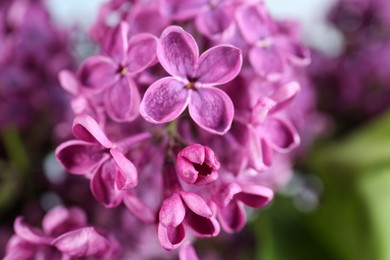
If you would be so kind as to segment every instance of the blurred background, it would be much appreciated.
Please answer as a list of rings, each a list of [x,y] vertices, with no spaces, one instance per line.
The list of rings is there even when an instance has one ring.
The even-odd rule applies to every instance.
[[[390,5],[388,0],[298,0],[294,1],[276,0],[267,0],[266,3],[274,17],[279,20],[296,20],[301,23],[303,40],[311,48],[312,62],[308,69],[311,83],[317,94],[317,108],[324,116],[325,130],[297,157],[291,179],[280,191],[270,206],[260,211],[250,212],[250,221],[243,232],[232,236],[199,242],[199,247],[214,254],[224,255],[226,259],[253,259],[276,260],[294,259],[377,260],[390,260],[390,153],[390,58]],[[52,123],[69,116],[59,111],[51,111],[55,116],[51,119],[39,105],[48,101],[63,104],[69,101],[65,98],[52,100],[55,90],[31,97],[31,92],[6,102],[5,95],[0,96],[0,124],[1,128],[0,169],[0,248],[4,247],[12,231],[12,222],[18,214],[34,214],[38,216],[61,200],[57,194],[65,187],[58,184],[69,181],[79,182],[79,178],[67,177],[57,164],[52,153],[54,141],[51,132],[61,133],[61,123],[53,130]],[[68,57],[38,57],[41,62],[51,62],[51,71],[36,71],[50,80],[42,82],[41,78],[35,79],[38,85],[58,85],[56,75],[61,68],[73,68],[77,65],[71,57],[82,60],[95,50],[82,36],[96,19],[102,0],[78,1],[46,0],[46,5],[56,26],[77,29],[75,34],[70,36],[57,33],[56,39],[46,39],[44,48],[58,48],[70,38],[78,44],[69,49]],[[0,80],[10,80],[2,74],[16,74],[12,81],[17,81],[22,72],[13,70],[7,67],[0,76]],[[33,114],[36,128],[26,128],[30,123],[22,116]],[[70,202],[78,200],[71,195],[64,199]],[[38,204],[42,212],[31,212]],[[85,189],[85,183],[80,181],[79,190]],[[12,117],[6,109],[13,106]],[[33,104],[23,101],[27,98],[34,100]],[[92,196],[85,191],[86,200]],[[54,142],[62,139],[60,133]],[[17,86],[23,86],[23,82],[17,82]]]

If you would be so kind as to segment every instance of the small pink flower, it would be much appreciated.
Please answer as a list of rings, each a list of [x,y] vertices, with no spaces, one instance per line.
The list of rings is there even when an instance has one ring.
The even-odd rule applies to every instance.
[[[199,57],[199,52],[197,44],[193,37],[179,26],[170,26],[164,30],[157,46],[157,56],[161,64],[168,73],[173,76],[163,78],[152,84],[147,90],[140,105],[140,113],[146,120],[152,123],[163,123],[171,121],[177,118],[185,109],[188,105],[190,115],[197,125],[206,130],[212,133],[223,135],[229,130],[233,119],[234,111],[233,103],[227,94],[221,90],[214,87],[231,81],[240,71],[242,63],[242,57],[240,49],[234,47],[229,45],[218,45],[208,50]]]
[[[215,181],[218,177],[218,172],[220,165],[214,153],[209,147],[198,144],[192,144],[179,152],[177,160],[177,168],[179,176],[188,184],[204,185]]]
[[[194,231],[196,236],[201,237],[213,237],[219,234],[220,227],[213,215],[212,211],[203,199],[197,194],[181,191],[173,194],[163,202],[159,215],[158,236],[161,244],[165,249],[170,250],[179,247],[184,240],[185,236],[185,232],[184,223],[190,227]]]

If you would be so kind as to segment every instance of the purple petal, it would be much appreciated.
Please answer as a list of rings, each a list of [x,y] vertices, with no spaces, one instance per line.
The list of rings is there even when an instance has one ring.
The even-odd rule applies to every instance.
[[[218,219],[224,231],[228,233],[234,233],[242,230],[246,223],[246,215],[243,204],[239,202],[232,201],[232,202],[227,205],[227,206],[223,208],[219,208],[218,215]]]
[[[250,50],[249,55],[249,60],[253,68],[258,75],[265,78],[270,81],[276,81],[280,79],[285,69],[285,61],[283,58],[274,46],[270,46],[268,47],[255,47]]]
[[[145,33],[141,33],[134,36],[130,39],[129,43],[129,47],[127,53],[127,63],[126,67],[127,67],[129,73],[134,74],[142,71],[149,66],[154,63],[156,59],[156,55],[157,43],[158,41],[156,37],[151,34]]]
[[[249,134],[248,145],[247,143],[249,150],[249,162],[252,167],[258,171],[263,171],[272,165],[272,160],[273,154],[272,150],[267,143],[265,143],[263,139],[258,135],[253,127],[249,127]]]
[[[242,7],[237,10],[236,15],[236,20],[242,34],[245,39],[248,43],[255,44],[259,40],[265,39],[271,36],[271,31],[270,26],[271,22],[266,9],[263,3],[257,3],[254,5],[247,5]]]
[[[195,75],[192,75],[194,71],[194,67],[199,55],[198,47],[195,40],[192,35],[184,31],[181,27],[177,26],[168,26],[163,32],[160,38],[160,40],[157,46],[157,56],[161,64],[166,71],[170,74],[174,76],[178,76],[182,78],[187,78]]]
[[[297,131],[293,125],[287,120],[275,117],[272,117],[265,121],[264,126],[266,130],[265,133],[266,133],[264,137],[272,148],[276,151],[282,153],[286,153],[298,146],[300,142],[300,138]]]
[[[77,140],[72,140],[63,143],[55,149],[55,154],[57,158],[66,169],[70,172],[74,174],[84,174],[90,172],[98,165],[103,161],[107,159],[103,150],[97,145]]]
[[[80,84],[75,74],[72,72],[68,70],[63,70],[59,72],[58,76],[60,84],[66,91],[73,95],[77,95],[79,94],[79,90]]]
[[[42,224],[44,231],[54,237],[64,234],[66,232],[83,227],[87,224],[87,219],[86,215],[82,209],[75,207],[67,209],[63,206],[57,206],[48,212],[43,219]]]
[[[86,227],[69,232],[64,234],[53,241],[52,244],[54,246],[63,253],[67,254],[74,257],[78,257],[95,256],[97,257],[105,255],[106,253],[110,251],[110,245],[107,239],[101,235],[92,227]]]
[[[105,53],[109,56],[118,64],[119,64],[124,60],[129,44],[129,25],[125,22],[121,22],[113,29],[112,30],[110,34],[109,34],[105,43],[104,49]]]
[[[163,123],[171,121],[175,119],[184,111],[187,106],[189,99],[189,90],[185,89],[184,84],[178,81],[172,77],[167,77],[159,80],[152,84],[147,90],[140,105],[140,113],[146,121],[153,123]]]
[[[161,224],[159,224],[158,227],[158,236],[161,246],[167,250],[171,250],[175,249],[179,247],[183,241],[185,236],[185,231],[183,223],[176,227],[172,227],[172,226],[165,227]]]
[[[41,245],[46,244],[50,244],[51,240],[53,239],[49,237],[45,234],[44,234],[42,230],[35,228],[31,227],[31,226],[24,222],[24,218],[22,217],[17,217],[14,223],[14,230],[16,234],[17,235],[21,238],[33,244]]]
[[[236,194],[238,194],[243,189],[237,183],[233,182],[228,184],[227,184],[220,189],[218,193],[215,194],[215,196],[214,200],[220,208],[224,208],[228,206],[231,202]]]
[[[121,191],[116,188],[115,180],[116,170],[116,165],[113,160],[109,160],[103,164],[96,172],[92,177],[91,182],[91,189],[92,193],[96,199],[100,202],[107,208],[112,208],[116,207],[120,204],[125,193]]]
[[[123,202],[130,211],[132,213],[139,219],[144,222],[150,224],[154,223],[156,219],[154,212],[148,207],[137,197],[133,195],[129,194],[127,194],[124,198]]]
[[[272,108],[272,112],[274,112],[279,111],[288,106],[298,93],[300,91],[300,87],[299,83],[295,81],[292,81],[285,84],[284,84],[271,95],[270,98],[274,100],[278,103],[275,107]]]
[[[245,204],[251,207],[256,208],[264,207],[265,206],[272,200],[274,193],[270,188],[264,186],[249,184],[242,184],[241,183],[242,191],[234,196],[234,198],[239,200],[243,202]]]
[[[127,20],[131,28],[131,32],[135,34],[143,32],[151,33],[154,35],[161,35],[161,32],[171,23],[170,19],[166,17],[161,14],[158,5],[147,5],[138,1],[137,3],[133,4],[131,9],[129,11],[127,18]]]
[[[118,122],[127,122],[132,121],[138,116],[139,110],[140,100],[141,98],[137,87],[133,81],[128,77],[123,77],[110,88],[106,91],[104,102],[107,114],[114,120]]]
[[[159,213],[159,220],[162,226],[166,227],[170,226],[175,227],[179,226],[183,221],[185,216],[186,211],[183,203],[181,198],[179,194],[175,193],[170,197],[164,200]]]
[[[117,165],[117,169],[115,178],[115,182],[117,189],[121,190],[125,190],[133,188],[137,186],[138,182],[138,177],[137,170],[133,163],[124,156],[121,152],[114,148],[110,150],[110,152]]]
[[[260,97],[252,110],[251,119],[251,124],[255,126],[262,125],[271,110],[275,107],[276,103],[274,100],[267,97]]]
[[[86,115],[79,115],[74,119],[73,124],[72,131],[75,137],[84,141],[92,143],[98,143],[104,147],[105,148],[111,148],[113,144],[111,142],[104,133],[101,129],[97,122],[91,116],[84,114]]]
[[[27,241],[23,239],[16,235],[13,235],[9,240],[6,247],[6,253],[3,259],[4,260],[16,260],[14,259],[23,260],[34,259],[34,256],[36,256],[36,251],[38,246]]]
[[[199,260],[199,259],[194,248],[191,243],[188,243],[184,245],[180,248],[179,255],[179,260]]]
[[[209,10],[209,11],[202,13],[198,15],[195,21],[196,27],[202,34],[210,38],[216,38],[224,33],[224,32],[233,27],[233,21],[232,12],[226,9],[231,6],[222,6],[224,7],[214,8]]]
[[[209,9],[208,4],[209,0],[185,0],[187,1],[179,0],[162,0],[160,6],[161,12],[166,16],[172,19],[179,20],[186,20],[195,16],[200,13]]]
[[[234,107],[232,102],[230,98],[226,93],[219,89],[211,87],[204,87],[192,92],[189,105],[189,112],[192,119],[196,122],[198,126],[212,133],[222,135],[229,131],[231,126],[234,115]]]
[[[87,59],[81,66],[78,76],[82,85],[88,89],[100,91],[112,85],[118,78],[117,70],[117,66],[109,57],[102,56],[96,55],[98,56],[93,56]]]
[[[214,217],[208,218],[203,217],[199,215],[198,215],[191,211],[188,211],[185,218],[185,222],[192,228],[196,236],[201,237],[214,237],[218,235],[220,231],[220,227],[218,222]]]
[[[211,218],[213,214],[211,210],[207,204],[203,199],[203,198],[198,195],[194,193],[186,192],[182,191],[180,194],[181,198],[183,199],[184,203],[188,208],[189,209],[197,215],[198,215],[205,218]]]
[[[241,69],[242,63],[242,57],[241,50],[233,46],[229,45],[218,45],[208,50],[201,55],[197,64],[198,65],[195,77],[199,83],[204,84],[214,85],[227,83],[237,76]]]

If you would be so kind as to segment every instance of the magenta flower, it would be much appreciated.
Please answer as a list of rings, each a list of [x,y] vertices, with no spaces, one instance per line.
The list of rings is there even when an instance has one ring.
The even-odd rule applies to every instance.
[[[210,38],[214,38],[228,32],[233,33],[235,28],[234,17],[235,6],[238,1],[220,0],[189,0],[185,1],[179,0],[161,0],[161,12],[169,18],[177,20],[187,20],[195,17],[195,24],[198,30],[204,35]]]
[[[153,64],[155,58],[157,39],[153,35],[145,33],[135,35],[129,41],[128,37],[129,29],[127,24],[122,22],[115,28],[109,37],[110,41],[108,41],[104,47],[105,55],[98,55],[88,58],[83,64],[78,75],[81,83],[87,88],[97,91],[101,91],[105,90],[104,101],[106,111],[111,118],[119,122],[126,121],[131,121],[135,119],[139,112],[140,94],[132,78],[132,76],[142,71],[149,66]]]
[[[159,80],[154,83],[148,88],[140,105],[140,114],[148,121],[154,123],[163,123],[171,121],[177,118],[185,109],[188,105],[190,116],[200,127],[212,133],[223,135],[229,130],[233,119],[234,111],[233,103],[227,94],[221,90],[213,87],[214,86],[226,83],[233,79],[240,71],[242,63],[241,51],[239,49],[229,45],[218,45],[208,50],[199,57],[199,50],[194,38],[180,27],[176,26],[170,26],[163,32],[157,47],[157,56],[161,64],[164,68],[173,77],[166,77]]]
[[[220,168],[220,164],[215,156],[214,152],[209,147],[198,144],[193,144],[188,146],[179,152],[177,159],[177,170],[179,175],[186,183],[190,184],[203,185],[208,184],[215,181],[219,177],[217,172]]]
[[[281,79],[286,72],[288,66],[288,61],[295,65],[308,65],[310,62],[310,55],[307,49],[297,42],[289,39],[290,35],[284,35],[279,31],[276,23],[270,17],[263,3],[257,3],[242,6],[237,10],[236,15],[237,24],[244,39],[248,43],[252,46],[249,51],[248,55],[249,61],[256,73],[260,76],[270,81],[276,81]]]
[[[218,219],[222,227],[226,232],[231,233],[240,231],[244,226],[246,222],[246,216],[244,208],[244,204],[251,207],[256,208],[264,207],[272,200],[274,193],[270,188],[263,186],[253,184],[237,183],[231,183],[224,186],[215,196],[215,201],[218,207]]]
[[[91,187],[93,195],[107,207],[115,207],[121,202],[124,194],[121,190],[127,190],[135,187],[138,183],[138,176],[137,171],[133,163],[125,157],[119,145],[111,142],[106,136],[97,123],[93,118],[87,115],[81,115],[75,118],[73,125],[73,134],[80,140],[72,140],[65,142],[58,147],[55,153],[57,158],[68,171],[75,174],[92,174]],[[133,141],[138,142],[137,136],[135,139],[128,139],[127,144],[131,146]]]
[[[69,259],[73,257],[97,257],[101,259],[109,259],[116,256],[119,252],[119,244],[113,236],[104,234],[93,227],[88,227],[85,213],[80,208],[66,208],[62,206],[57,206],[49,211],[44,218],[42,224],[43,230],[29,226],[22,217],[18,217],[15,221],[14,226],[15,234],[8,243],[5,258],[6,260],[21,259],[34,259],[38,258],[47,259]]]
[[[175,193],[164,201],[159,214],[158,237],[162,246],[169,251],[180,246],[185,237],[185,232],[184,223],[190,227],[194,231],[196,236],[201,237],[213,237],[219,234],[220,228],[219,224],[213,216],[212,210],[208,206],[204,200],[197,194],[181,191]]]

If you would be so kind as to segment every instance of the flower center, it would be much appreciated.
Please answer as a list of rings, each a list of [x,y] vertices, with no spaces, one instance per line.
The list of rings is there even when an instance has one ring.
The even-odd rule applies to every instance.
[[[128,68],[127,67],[123,67],[121,68],[120,69],[120,74],[121,76],[125,76],[127,74],[128,70]]]
[[[187,89],[194,89],[195,87],[195,83],[191,81],[188,83],[189,84],[184,87]]]
[[[201,164],[193,163],[193,165],[196,171],[198,171],[200,175],[207,176],[207,175],[211,174],[211,173],[213,169],[205,163]]]

